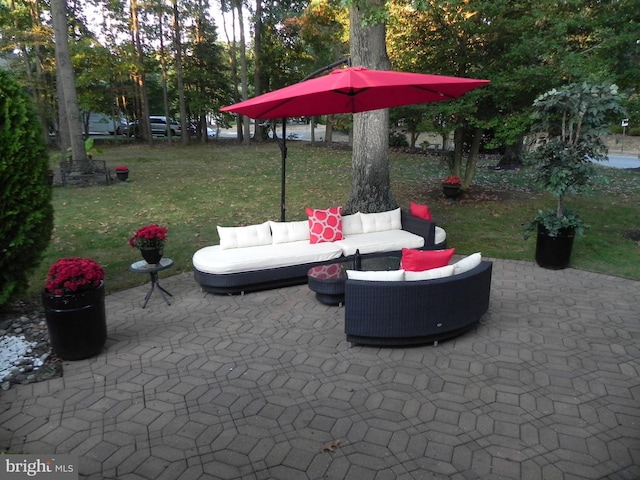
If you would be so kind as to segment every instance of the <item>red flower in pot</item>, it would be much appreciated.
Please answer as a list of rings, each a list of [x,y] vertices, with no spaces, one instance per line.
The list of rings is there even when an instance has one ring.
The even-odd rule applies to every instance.
[[[56,354],[66,360],[78,360],[97,355],[105,345],[107,334],[105,302],[104,271],[100,265],[91,259],[76,257],[59,259],[50,267],[42,297],[50,344]]]
[[[442,182],[444,186],[445,185],[460,186],[462,182],[460,178],[458,176],[452,175],[448,177]]]
[[[166,238],[167,229],[156,224],[152,224],[141,228],[130,238],[129,243],[132,247],[139,248],[144,259],[150,264],[158,264],[163,256],[163,249]]]
[[[99,287],[104,278],[104,270],[100,265],[91,259],[76,257],[70,258],[62,258],[57,261],[50,267],[45,287],[45,291],[58,296],[62,295],[71,294],[94,289]]]

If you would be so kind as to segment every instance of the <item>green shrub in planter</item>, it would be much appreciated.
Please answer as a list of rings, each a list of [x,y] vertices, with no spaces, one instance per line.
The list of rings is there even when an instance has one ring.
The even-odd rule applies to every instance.
[[[27,289],[29,272],[37,266],[43,252],[49,243],[53,227],[53,209],[51,203],[52,190],[49,184],[49,164],[48,153],[40,124],[28,96],[7,71],[0,69],[0,183],[1,187],[0,192],[0,306],[5,305]]]
[[[539,213],[526,229],[535,231],[540,225],[550,232],[557,234],[560,229],[572,229],[578,235],[583,234],[584,226],[578,214],[574,212],[567,212],[564,205],[565,195],[581,193],[590,187],[595,177],[594,161],[606,160],[607,149],[602,139],[612,121],[622,115],[620,104],[621,99],[616,85],[602,84],[575,83],[551,90],[538,97],[534,103],[535,134],[546,139],[543,144],[531,155],[537,183],[544,189],[556,197],[556,207]]]

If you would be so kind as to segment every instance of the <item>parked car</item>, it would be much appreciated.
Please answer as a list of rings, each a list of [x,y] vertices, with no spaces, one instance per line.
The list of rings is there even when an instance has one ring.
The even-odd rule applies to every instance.
[[[152,136],[167,136],[170,129],[172,136],[181,136],[182,132],[181,126],[179,122],[172,118],[169,119],[169,127],[167,127],[167,121],[165,116],[151,116],[149,117],[151,128]],[[132,124],[130,131],[130,135],[140,136],[139,126],[139,122],[137,121]]]
[[[88,135],[127,135],[129,128],[129,124],[124,116],[111,116],[103,113],[93,112],[82,114],[83,130]]]

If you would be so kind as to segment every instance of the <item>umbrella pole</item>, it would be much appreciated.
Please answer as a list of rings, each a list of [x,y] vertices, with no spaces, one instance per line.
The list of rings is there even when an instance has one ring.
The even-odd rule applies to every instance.
[[[282,136],[282,140],[279,144],[281,149],[281,222],[285,222],[286,212],[286,159],[287,155],[286,136],[286,118],[283,118]]]

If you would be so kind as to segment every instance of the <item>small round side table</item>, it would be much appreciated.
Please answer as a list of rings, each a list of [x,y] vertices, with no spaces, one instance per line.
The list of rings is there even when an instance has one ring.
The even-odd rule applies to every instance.
[[[145,260],[141,260],[130,265],[129,270],[136,273],[149,273],[151,280],[151,287],[145,297],[145,300],[142,308],[145,308],[156,286],[157,286],[160,293],[165,302],[169,305],[172,305],[167,296],[172,296],[172,294],[162,287],[159,283],[158,272],[171,268],[174,263],[172,259],[168,258],[162,258],[158,264],[148,264]]]

